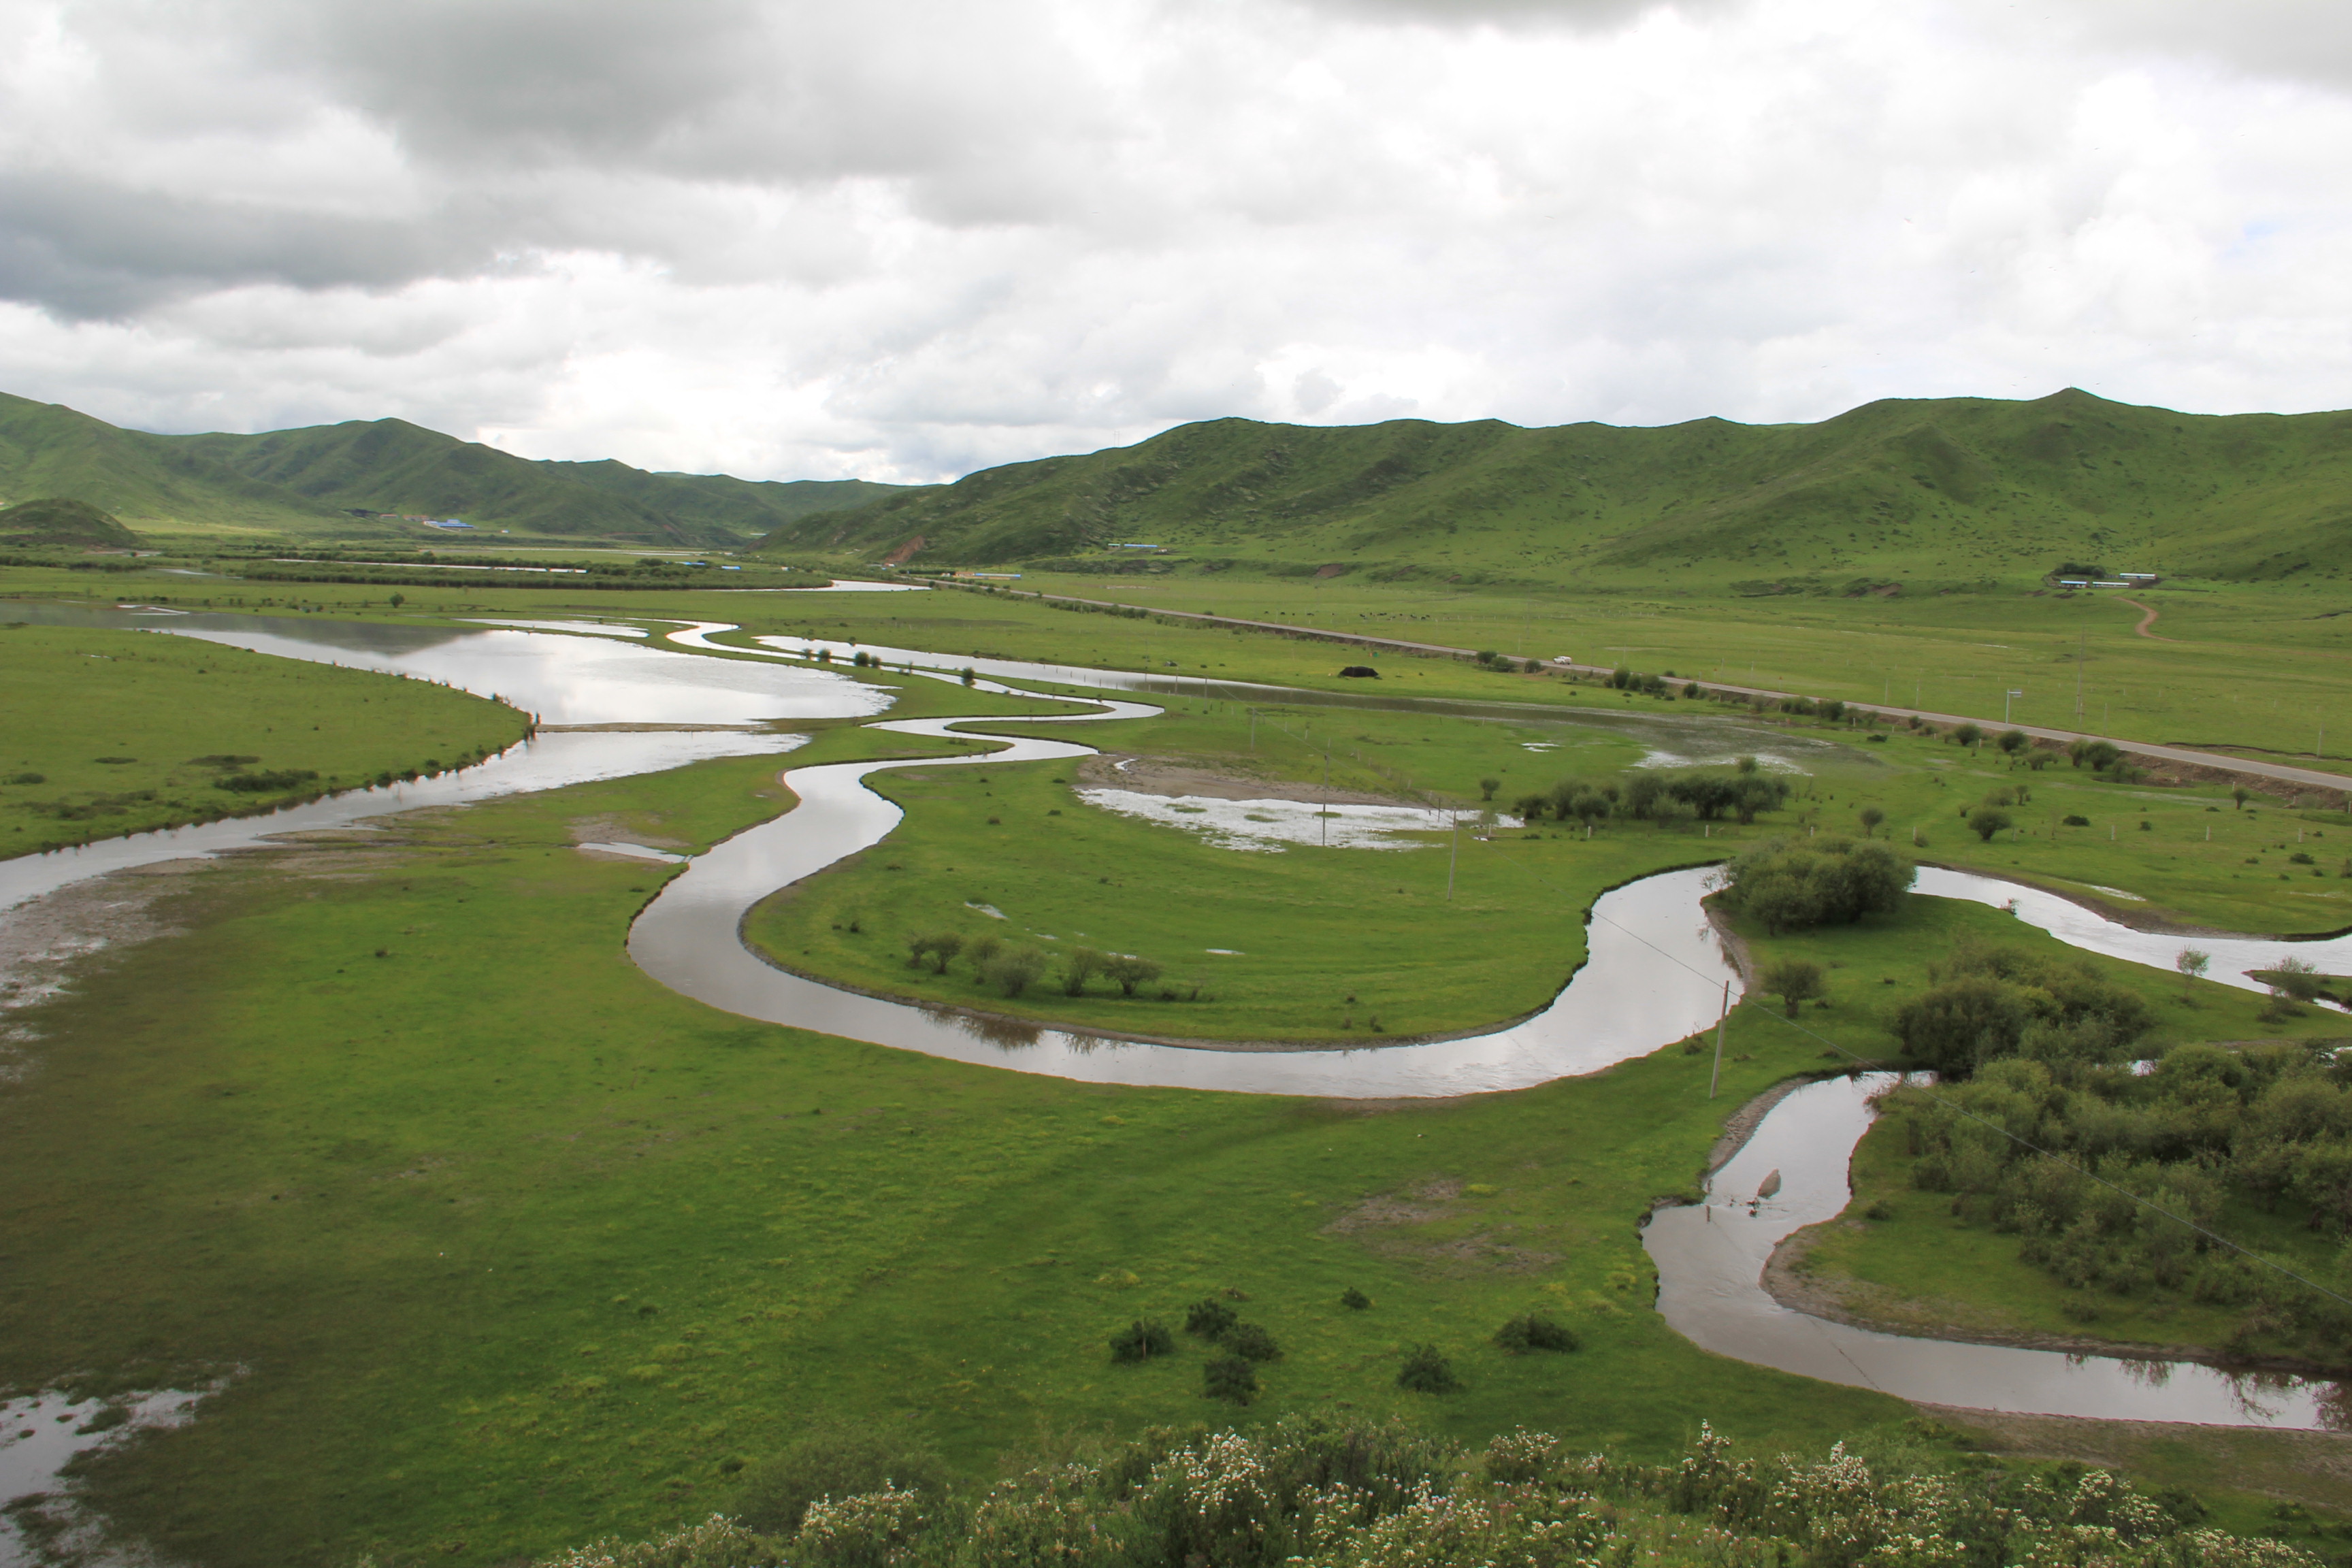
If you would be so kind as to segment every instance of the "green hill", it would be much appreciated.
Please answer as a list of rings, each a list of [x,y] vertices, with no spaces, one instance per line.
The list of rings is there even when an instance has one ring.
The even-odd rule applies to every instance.
[[[254,533],[317,536],[352,533],[355,521],[331,508],[250,478],[162,437],[125,430],[68,408],[0,394],[0,502],[72,495],[149,533]]]
[[[561,479],[632,500],[689,524],[724,529],[738,541],[765,533],[814,513],[848,510],[897,494],[908,488],[859,480],[749,481],[728,476],[646,471],[608,459],[586,462],[542,461],[535,465]]]
[[[855,550],[876,557],[923,540],[913,564],[1117,563],[1116,542],[1163,544],[1189,557],[1288,569],[1328,565],[1400,577],[1655,583],[1675,576],[1758,590],[1864,579],[1951,581],[2046,573],[2071,560],[2123,570],[2247,578],[2352,569],[2352,414],[2197,416],[2118,404],[2072,389],[2029,403],[1972,398],[1878,401],[1815,425],[1747,426],[1712,418],[1651,429],[1585,424],[1528,430],[1495,421],[1311,428],[1231,419],[1185,426],[1130,447],[999,468],[777,530],[763,548]]]
[[[85,502],[68,498],[42,498],[0,509],[0,543],[15,545],[56,545],[130,548],[142,544],[141,538],[114,517]]]
[[[159,435],[122,429],[68,408],[0,394],[0,500],[57,495],[79,496],[152,533],[235,534],[355,542],[418,534],[401,516],[457,517],[486,530],[655,547],[730,548],[824,510],[849,508],[898,493],[901,488],[855,480],[749,481],[724,476],[650,473],[614,461],[577,463],[529,460],[393,418],[256,434]]]

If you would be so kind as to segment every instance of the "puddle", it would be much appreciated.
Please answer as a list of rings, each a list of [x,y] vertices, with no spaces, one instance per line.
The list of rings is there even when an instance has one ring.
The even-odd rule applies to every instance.
[[[1187,830],[1216,847],[1248,852],[1281,852],[1286,845],[1405,851],[1440,846],[1426,835],[1446,833],[1452,825],[1447,812],[1418,806],[1332,805],[1277,799],[1243,800],[1190,796],[1175,797],[1103,788],[1079,788],[1078,798],[1099,810]],[[1515,819],[1498,818],[1501,826],[1518,826]],[[1475,825],[1476,814],[1467,814],[1464,826]]]
[[[75,1398],[52,1391],[0,1402],[0,1508],[25,1498],[46,1494],[70,1500],[69,1485],[59,1479],[62,1468],[78,1455],[120,1445],[134,1432],[176,1426],[194,1419],[202,1394],[169,1390],[123,1395],[110,1401]],[[0,1511],[0,1568],[33,1568],[38,1561],[11,1512]],[[59,1521],[70,1530],[73,1511],[68,1501]],[[102,1430],[89,1430],[94,1416],[105,1424]]]
[[[1876,1390],[1906,1400],[2012,1413],[2215,1425],[2342,1430],[2337,1384],[2267,1373],[2232,1373],[2200,1364],[2078,1355],[1910,1337],[1853,1328],[1798,1312],[1775,1301],[1761,1285],[1761,1273],[1777,1242],[1805,1226],[1834,1218],[1848,1204],[1850,1155],[1873,1118],[1867,1097],[1894,1081],[1894,1074],[1873,1074],[1806,1085],[1774,1106],[1747,1144],[1710,1180],[1706,1204],[1655,1212],[1643,1234],[1644,1245],[1659,1269],[1658,1310],[1673,1327],[1706,1350],[1810,1377]],[[1782,1178],[1777,1193],[1756,1198],[1775,1171]]]
[[[619,842],[583,842],[574,847],[579,850],[621,856],[637,859],[671,864],[684,864],[689,859],[687,856],[636,844]]]

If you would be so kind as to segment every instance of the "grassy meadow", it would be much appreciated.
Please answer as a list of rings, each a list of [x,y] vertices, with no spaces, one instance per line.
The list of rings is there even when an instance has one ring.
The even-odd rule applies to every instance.
[[[129,833],[268,810],[327,792],[471,763],[521,740],[529,719],[510,707],[428,682],[308,663],[171,636],[17,626],[0,628],[0,857],[26,854]]]
[[[12,1215],[0,1296],[0,1384],[113,1390],[227,1377],[198,1421],[89,1466],[89,1496],[167,1556],[208,1564],[498,1562],[615,1531],[637,1535],[727,1506],[737,1473],[821,1419],[907,1421],[968,1478],[1087,1438],[1228,1416],[1201,1394],[1201,1354],[1117,1367],[1107,1336],[1223,1290],[1283,1346],[1250,1419],[1306,1410],[1395,1413],[1474,1441],[1521,1422],[1649,1458],[1678,1450],[1705,1418],[1761,1447],[1807,1447],[1908,1414],[1898,1403],[1700,1353],[1654,1317],[1637,1221],[1658,1197],[1689,1193],[1725,1117],[1773,1081],[1887,1051],[1883,1016],[1963,930],[2055,947],[1995,910],[1913,898],[1899,915],[1755,947],[1822,961],[1832,994],[1794,1029],[1764,1005],[1732,1019],[1722,1097],[1706,1098],[1707,1057],[1675,1047],[1588,1079],[1451,1102],[1360,1104],[1083,1085],[928,1058],[717,1014],[656,985],[625,959],[626,927],[669,872],[578,854],[575,824],[702,848],[791,806],[773,758],[727,761],[406,817],[397,842],[310,849],[176,879],[166,913],[185,934],[100,955],[68,991],[29,1010],[31,1071],[0,1088],[0,1207]],[[1464,841],[1451,904],[1443,849],[1242,854],[1079,805],[1067,763],[893,772],[874,781],[909,812],[883,847],[761,908],[751,932],[799,967],[908,994],[980,1002],[906,969],[902,926],[992,930],[964,905],[992,901],[1019,927],[1189,965],[1206,999],[1024,996],[1034,1015],[1156,1033],[1324,1038],[1471,1027],[1541,1004],[1580,961],[1584,903],[1608,884],[1788,832],[1849,831],[1865,805],[1917,856],[2071,887],[2140,892],[2149,911],[2248,931],[2341,926],[2352,823],[2217,791],[2103,784],[2064,765],[2031,774],[1940,741],[1805,725],[1752,743],[1828,743],[1791,809],[1744,830],[1614,824],[1587,842],[1549,827]],[[1620,772],[1650,743],[1613,717],[1727,719],[1718,710],[1434,660],[1383,661],[1381,690],[1528,702],[1498,719],[1274,705],[1258,717],[1213,688],[1151,721],[1038,731],[1264,778],[1333,784],[1469,801]],[[1342,687],[1331,650],[1295,640],[1055,611],[992,595],[609,595],[404,588],[404,605],[333,584],[300,596],[157,578],[140,596],[287,613],[673,616],[913,647]],[[2158,1003],[2165,1039],[2275,1037],[2246,994],[2094,959]],[[788,765],[975,750],[830,723]],[[1509,1358],[1488,1342],[1502,1320],[1538,1309],[1585,1337],[1577,1355]],[[1013,704],[929,680],[868,676],[902,690],[893,715],[1007,712]],[[1395,1388],[1401,1357],[1424,1341],[1451,1356],[1467,1388],[1441,1399]],[[1981,844],[1958,808],[2021,781],[2033,791],[2012,832]],[[360,691],[322,683],[285,689],[320,737]],[[126,587],[78,574],[5,568],[0,594]]]
[[[112,954],[96,980],[37,1010],[38,1066],[0,1094],[12,1268],[0,1290],[0,1379],[12,1385],[184,1384],[241,1368],[197,1422],[92,1467],[90,1496],[170,1555],[209,1563],[344,1563],[361,1548],[487,1563],[614,1530],[639,1531],[723,1506],[735,1467],[780,1446],[814,1416],[907,1417],[968,1474],[1081,1434],[1204,1418],[1198,1355],[1125,1369],[1108,1362],[1110,1331],[1230,1287],[1285,1347],[1261,1411],[1395,1410],[1465,1436],[1538,1418],[1576,1440],[1664,1453],[1708,1416],[1759,1441],[1806,1443],[1902,1414],[1893,1403],[1702,1355],[1654,1318],[1634,1222],[1657,1194],[1688,1190],[1722,1117],[1755,1090],[1817,1058],[1806,1042],[1745,1041],[1718,1100],[1706,1099],[1704,1061],[1674,1050],[1590,1079],[1450,1104],[1371,1106],[1080,1085],[930,1059],[724,1016],[667,993],[625,962],[620,942],[661,871],[579,856],[568,827],[583,816],[702,847],[783,806],[771,762],[730,761],[414,818],[406,844],[203,872],[171,911],[187,935]],[[1503,1318],[1538,1307],[1577,1322],[1589,1346],[1576,1357],[1510,1359],[1485,1342]],[[1442,1344],[1469,1387],[1440,1401],[1395,1389],[1398,1357],[1423,1340]],[[1351,1286],[1377,1303],[1360,1314],[1337,1302]]]

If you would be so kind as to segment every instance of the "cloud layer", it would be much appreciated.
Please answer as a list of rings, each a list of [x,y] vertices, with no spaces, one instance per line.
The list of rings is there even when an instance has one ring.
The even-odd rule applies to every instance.
[[[2032,16],[1902,0],[997,0],[782,1],[419,0],[361,7],[267,0],[0,3],[0,387],[152,429],[258,428],[394,414],[524,453],[774,477],[941,478],[991,463],[1120,443],[1192,418],[1609,420],[1812,419],[1879,395],[2036,395],[2072,383],[2116,397],[2210,411],[2352,405],[2347,173],[2334,153],[2352,134],[2352,20],[2307,0],[2217,7],[2179,0],[2060,0]]]

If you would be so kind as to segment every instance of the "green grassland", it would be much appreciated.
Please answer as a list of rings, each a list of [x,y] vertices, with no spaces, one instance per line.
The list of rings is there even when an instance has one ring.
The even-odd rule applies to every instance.
[[[887,843],[789,889],[757,908],[746,935],[790,967],[871,990],[1092,1027],[1189,1037],[1339,1040],[1477,1028],[1543,1005],[1582,960],[1582,912],[1601,889],[1664,867],[1706,863],[1780,834],[1860,833],[1863,808],[1886,813],[1876,831],[1917,858],[2027,880],[2130,918],[2291,934],[2345,925],[2352,826],[2340,813],[2235,805],[2220,789],[2107,784],[2064,764],[2035,773],[1947,742],[1900,732],[1873,742],[1850,731],[1807,724],[1790,737],[1837,740],[1787,808],[1752,825],[1609,822],[1591,839],[1555,823],[1460,837],[1454,900],[1444,899],[1451,847],[1442,833],[1407,852],[1288,846],[1276,854],[1217,847],[1183,830],[1116,816],[1083,802],[1067,763],[887,773],[869,782],[908,813]],[[1231,702],[1171,698],[1162,719],[1088,726],[1085,742],[1265,781],[1268,795],[1324,777],[1326,735],[1334,784],[1375,791],[1412,785],[1475,802],[1479,777],[1496,777],[1498,804],[1565,777],[1607,778],[1641,757],[1640,740],[1559,720],[1476,721],[1374,710],[1261,709],[1256,721]],[[1100,979],[1075,999],[1049,984],[1008,1001],[961,963],[943,974],[909,966],[903,938],[940,931],[1134,953],[1160,963],[1183,999],[1122,995]],[[2022,787],[2032,798],[2010,811],[2023,826],[1984,842],[1959,817],[1991,791]]]
[[[2161,611],[2151,638],[2134,635],[2141,612],[2112,596],[2050,595],[2024,589],[1886,599],[1801,596],[1745,598],[1680,584],[1643,596],[1580,591],[1233,577],[1188,572],[1148,579],[1028,576],[1020,587],[1548,658],[1557,654],[1828,698],[1901,703],[1999,721],[2006,709],[2021,723],[2256,752],[2352,772],[2352,597],[2317,585],[2224,584],[2132,595]],[[1341,665],[1368,660],[1383,672],[1379,691],[1547,703],[1601,700],[1551,677],[1494,673],[1454,659],[1366,653],[1326,643],[1156,618],[1056,610],[1009,595],[968,591],[807,596],[705,594],[653,586],[567,597],[590,612],[735,620],[758,632],[815,632],[879,644],[1032,658],[1360,692],[1373,684],[1339,679]],[[509,590],[480,581],[400,589],[405,605],[359,584],[204,581],[163,574],[0,567],[0,594],[142,596],[191,607],[312,608],[342,615],[405,617],[421,612],[543,614],[568,601],[560,589]]]
[[[196,1422],[91,1467],[93,1500],[170,1555],[213,1564],[503,1559],[614,1531],[637,1534],[727,1505],[733,1474],[822,1418],[908,1420],[968,1477],[1082,1437],[1221,1416],[1199,1394],[1199,1356],[1114,1367],[1108,1333],[1229,1288],[1284,1346],[1260,1414],[1393,1411],[1474,1440],[1521,1421],[1649,1457],[1676,1449],[1704,1417],[1763,1445],[1808,1445],[1902,1413],[1892,1402],[1701,1354],[1654,1318],[1635,1221],[1659,1195],[1688,1192],[1724,1116],[1773,1080],[1835,1065],[1824,1042],[1752,1005],[1733,1018],[1722,1098],[1706,1098],[1706,1057],[1674,1047],[1591,1078],[1458,1101],[1372,1106],[1075,1084],[922,1058],[714,1014],[653,984],[625,960],[625,928],[667,872],[582,857],[570,845],[582,818],[700,848],[790,805],[772,759],[748,758],[411,816],[400,839],[215,868],[186,880],[169,913],[187,935],[110,953],[105,977],[28,1009],[32,1070],[0,1089],[11,1268],[0,1289],[0,1384],[127,1388],[237,1373]],[[1950,857],[2129,887],[2162,844],[2187,868],[2148,883],[2173,907],[2284,917],[2294,885],[2189,847],[2208,820],[2253,844],[2290,817],[2203,810],[2211,792],[2131,791],[2045,772],[2035,794],[2147,805],[2161,829],[1975,846],[1948,801],[2013,775],[1948,745],[1904,736],[1837,752],[1781,831],[1831,824],[1874,789]],[[1308,779],[1333,725],[1335,781],[1467,793],[1489,771],[1517,788],[1622,767],[1637,745],[1545,722],[1317,709],[1262,716],[1254,759],[1244,713],[1217,698],[1177,700],[1164,720],[1052,733]],[[1753,839],[1629,825],[1593,840],[1466,837],[1455,906],[1418,889],[1397,921],[1356,919],[1359,940],[1518,944],[1524,917],[1556,983],[1575,961],[1582,900],[1607,879]],[[974,818],[1060,799],[1050,763],[964,770],[951,787],[884,777],[914,808],[896,837],[851,873],[971,897],[968,873],[1043,875]],[[1832,1004],[1803,1021],[1861,1056],[1884,1054],[1880,1012],[1964,926],[2047,942],[1996,910],[1916,899],[1893,921],[1759,947],[1822,953]],[[1247,898],[1268,858],[1232,858],[1142,824],[1097,817],[1094,852]],[[1437,851],[1281,856],[1283,897],[1326,912],[1364,875],[1436,878]],[[2168,977],[2107,964],[2163,994],[2168,1032],[2242,1038],[2255,999],[2207,984],[2186,1008]],[[1538,1308],[1574,1322],[1588,1347],[1572,1357],[1507,1358],[1486,1342],[1503,1318]],[[973,749],[829,723],[790,765]],[[868,676],[901,689],[896,717],[1028,707],[931,680]],[[1423,1340],[1444,1347],[1469,1386],[1443,1400],[1395,1389],[1398,1358]],[[1036,891],[1082,912],[1082,866]],[[644,616],[709,602],[680,593],[625,601]],[[1059,622],[1032,609],[1013,628],[1043,643]],[[1552,702],[1628,706],[1551,682]],[[1535,857],[1551,903],[1519,903]],[[1377,1302],[1360,1315],[1337,1303],[1350,1286]],[[1265,996],[1311,980],[1266,971]]]
[[[0,857],[31,853],[128,833],[267,810],[329,791],[462,765],[511,746],[527,732],[528,716],[501,704],[425,681],[307,663],[170,636],[14,626],[0,630]],[[315,774],[271,781],[268,774]]]
[[[1761,1442],[1808,1443],[1900,1412],[1889,1402],[1702,1355],[1652,1316],[1634,1222],[1657,1194],[1687,1190],[1723,1114],[1814,1057],[1805,1043],[1744,1039],[1719,1100],[1706,1099],[1704,1064],[1677,1051],[1526,1093],[1393,1108],[1081,1085],[950,1063],[728,1017],[676,997],[628,965],[620,943],[661,873],[574,853],[568,825],[592,816],[702,847],[782,807],[772,762],[737,761],[479,805],[414,823],[407,843],[333,853],[330,876],[245,864],[203,872],[173,913],[188,935],[114,954],[106,980],[38,1007],[36,1068],[0,1090],[11,1267],[0,1294],[0,1383],[129,1386],[242,1369],[192,1426],[143,1439],[89,1477],[97,1503],[172,1556],[211,1563],[342,1563],[362,1546],[489,1562],[614,1530],[641,1531],[725,1504],[734,1463],[773,1450],[817,1417],[907,1416],[969,1475],[1072,1435],[1205,1417],[1197,1356],[1116,1368],[1106,1335],[1229,1287],[1284,1345],[1261,1411],[1401,1410],[1465,1436],[1537,1420],[1581,1443],[1663,1454],[1708,1416]],[[1589,1347],[1575,1357],[1510,1359],[1485,1342],[1504,1317],[1541,1306],[1577,1323]],[[1447,1349],[1469,1387],[1441,1401],[1393,1388],[1402,1351],[1425,1339]],[[795,760],[820,761],[857,733],[836,730]],[[1402,1213],[1363,1205],[1386,1194],[1422,1194]],[[1351,1285],[1377,1304],[1351,1314],[1336,1299]]]

